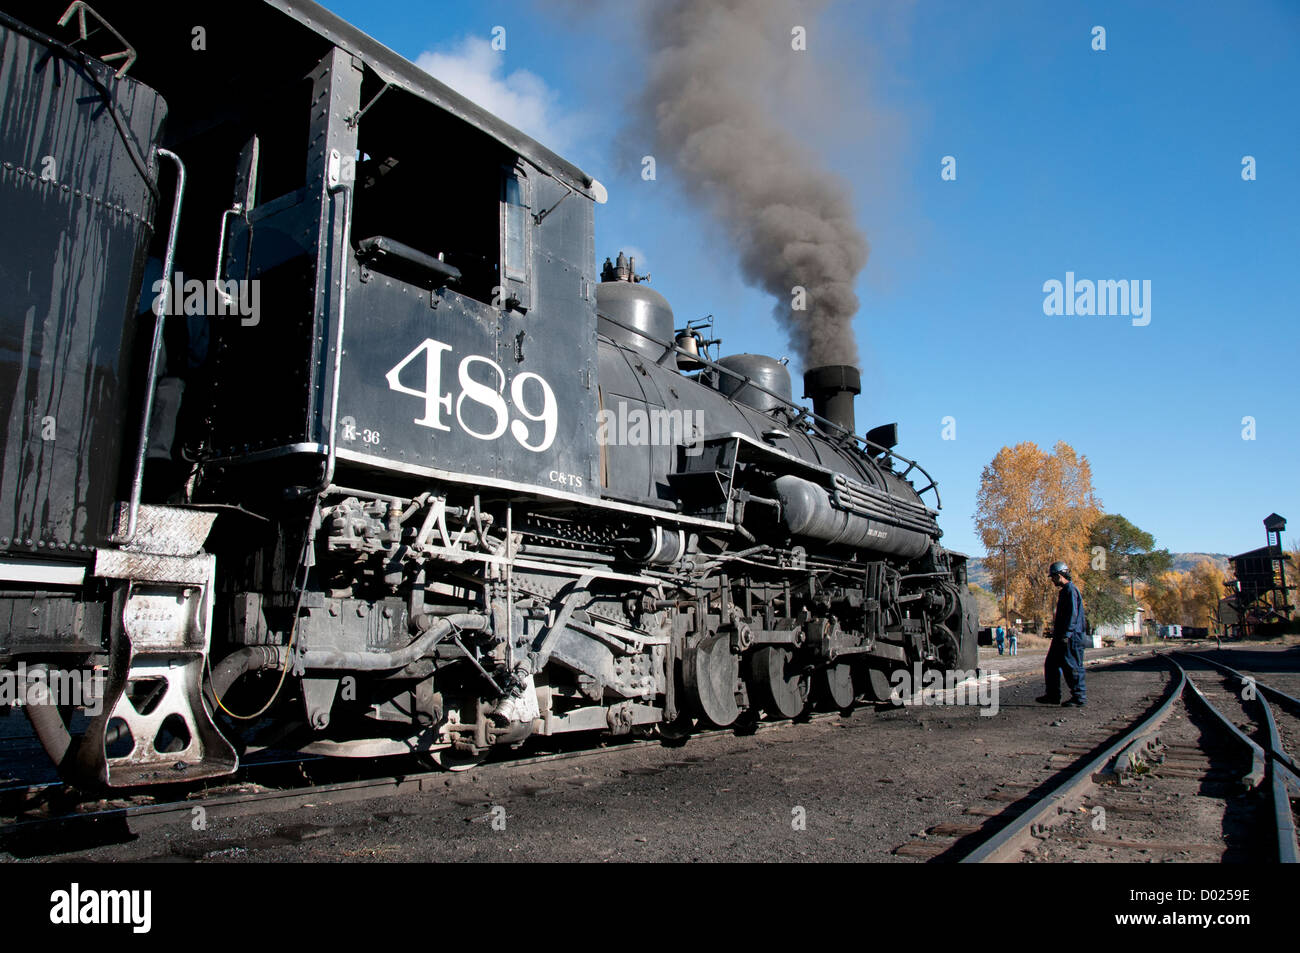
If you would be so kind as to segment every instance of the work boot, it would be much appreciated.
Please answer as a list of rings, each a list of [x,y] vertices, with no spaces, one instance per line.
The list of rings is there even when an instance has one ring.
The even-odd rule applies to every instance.
[[[1041,695],[1034,700],[1038,703],[1048,705],[1061,705],[1061,698],[1052,698],[1046,695]]]
[[[1086,707],[1086,701],[1077,697],[1073,697],[1068,700],[1061,703],[1062,707]]]

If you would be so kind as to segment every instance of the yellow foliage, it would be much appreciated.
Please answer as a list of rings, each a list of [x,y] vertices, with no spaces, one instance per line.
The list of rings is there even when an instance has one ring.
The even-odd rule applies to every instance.
[[[1140,588],[1140,599],[1149,612],[1148,618],[1165,625],[1213,626],[1219,601],[1225,594],[1224,583],[1227,576],[1217,565],[1208,560],[1201,560],[1191,569],[1184,572],[1171,571],[1161,574],[1149,584]]]
[[[1057,596],[1047,574],[1048,565],[1060,559],[1069,564],[1075,584],[1081,588],[1089,568],[1089,530],[1102,511],[1094,494],[1089,461],[1062,440],[1049,454],[1030,441],[1002,448],[983,472],[978,496],[975,523],[989,556],[987,564],[992,575],[994,593],[1000,598],[1004,583],[1012,610],[1030,618],[1049,619]]]

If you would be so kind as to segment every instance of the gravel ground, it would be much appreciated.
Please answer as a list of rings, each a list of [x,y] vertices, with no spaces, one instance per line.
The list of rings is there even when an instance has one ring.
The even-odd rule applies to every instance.
[[[999,657],[980,662],[999,669],[997,713],[986,717],[978,706],[930,705],[857,709],[854,713],[800,724],[774,724],[751,736],[723,733],[693,738],[682,747],[646,745],[548,764],[487,767],[446,777],[441,791],[209,821],[205,830],[194,830],[188,819],[95,847],[51,840],[38,859],[98,861],[540,861],[844,861],[911,862],[932,857],[949,861],[965,851],[943,825],[977,825],[1023,800],[1152,707],[1168,680],[1168,667],[1144,653],[1089,671],[1089,706],[1084,709],[1047,708],[1032,701],[1041,691],[1042,652]],[[1089,661],[1118,653],[1112,650],[1089,650]]]
[[[997,714],[986,716],[975,706],[933,705],[858,710],[850,716],[772,726],[754,735],[714,734],[675,748],[650,745],[549,764],[483,769],[447,776],[445,789],[410,796],[211,821],[205,830],[193,830],[188,820],[114,844],[80,851],[75,844],[50,842],[48,859],[265,861],[450,860],[915,861],[894,849],[930,837],[926,832],[942,823],[980,823],[1062,769],[1050,753],[1063,745],[1093,747],[1114,732],[1110,723],[1134,717],[1167,680],[1163,664],[1141,657],[1126,667],[1092,671],[1086,710],[1049,708],[1033,703],[1042,680],[1016,674],[999,682]],[[1042,663],[1026,654],[1022,664],[1030,672]]]

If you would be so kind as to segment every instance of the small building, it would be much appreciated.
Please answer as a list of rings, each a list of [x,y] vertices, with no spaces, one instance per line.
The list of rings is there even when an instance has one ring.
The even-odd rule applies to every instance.
[[[1282,535],[1286,527],[1286,519],[1273,512],[1263,521],[1266,533],[1267,546],[1230,557],[1229,561],[1235,578],[1225,583],[1227,597],[1220,601],[1217,622],[1225,628],[1229,636],[1246,637],[1290,620],[1293,609],[1289,596],[1295,587],[1288,582],[1287,564],[1290,558],[1281,546]]]
[[[1147,610],[1139,606],[1130,617],[1115,623],[1111,623],[1095,626],[1093,634],[1102,639],[1111,639],[1116,640],[1142,637],[1144,620]]]

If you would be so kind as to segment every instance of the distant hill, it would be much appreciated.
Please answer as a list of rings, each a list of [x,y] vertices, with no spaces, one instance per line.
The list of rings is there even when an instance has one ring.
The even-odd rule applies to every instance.
[[[968,562],[968,581],[986,589],[991,589],[990,575],[985,566],[985,560],[978,558],[971,558]]]
[[[1205,560],[1210,561],[1225,573],[1229,571],[1228,555],[1216,553],[1194,553],[1179,553],[1173,554],[1173,569],[1177,571],[1187,571],[1194,567],[1196,563]]]
[[[1191,553],[1171,553],[1173,559],[1172,568],[1176,571],[1182,572],[1190,570],[1201,560],[1209,560],[1225,572],[1229,572],[1228,555],[1216,553]],[[984,559],[972,558],[968,564],[968,577],[970,581],[986,589],[991,588],[991,578]]]

